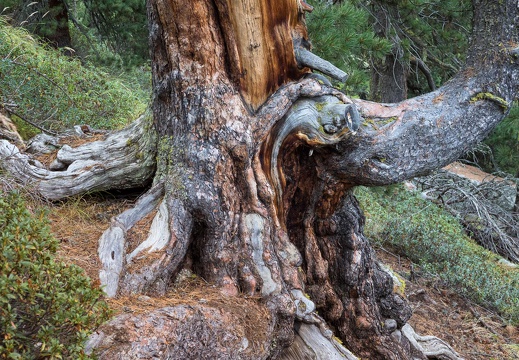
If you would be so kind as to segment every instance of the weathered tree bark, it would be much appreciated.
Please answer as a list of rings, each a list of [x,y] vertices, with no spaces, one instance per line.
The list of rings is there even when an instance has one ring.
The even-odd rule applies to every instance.
[[[389,184],[424,173],[449,163],[482,138],[506,115],[519,84],[518,9],[515,1],[495,2],[474,1],[477,14],[488,21],[474,24],[476,33],[467,68],[448,84],[429,94],[396,104],[382,104],[350,99],[320,80],[302,78],[310,69],[299,69],[294,50],[306,43],[303,8],[297,1],[249,0],[239,3],[229,0],[194,0],[188,4],[179,0],[148,0],[154,95],[152,110],[157,141],[156,168],[152,189],[131,209],[117,217],[102,238],[99,250],[104,267],[101,276],[109,295],[166,294],[184,267],[221,289],[222,296],[257,296],[268,310],[267,337],[256,354],[243,353],[238,337],[229,342],[229,353],[238,358],[276,358],[293,342],[295,329],[299,335],[297,342],[312,347],[313,340],[304,337],[318,328],[330,349],[341,353],[330,332],[314,313],[315,308],[354,354],[371,359],[424,359],[439,352],[456,359],[455,353],[441,343],[415,335],[405,324],[412,312],[402,295],[394,292],[391,276],[378,264],[363,232],[364,218],[352,191],[353,186]],[[141,239],[129,239],[128,232],[144,216],[155,216],[148,235]],[[204,307],[197,310],[188,348],[200,326],[211,326],[213,310]],[[127,328],[132,356],[137,356],[140,337],[151,336],[147,326]],[[200,358],[210,358],[215,346],[223,346],[218,335],[197,345]],[[180,309],[176,308],[149,314],[162,324]],[[159,355],[174,358],[177,345],[166,340]],[[104,329],[116,328],[121,337],[121,321],[140,321],[118,318]],[[39,181],[40,190],[54,179],[49,173]],[[75,170],[91,174],[88,164]],[[308,333],[301,322],[315,326]]]

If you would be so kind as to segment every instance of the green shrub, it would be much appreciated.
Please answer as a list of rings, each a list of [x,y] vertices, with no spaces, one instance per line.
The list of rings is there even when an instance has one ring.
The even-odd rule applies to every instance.
[[[492,168],[494,164],[482,164],[494,171],[499,170],[504,171],[517,177],[519,176],[519,105],[516,101],[508,116],[500,123],[496,127],[485,142],[492,150],[497,168],[497,169]]]
[[[58,241],[52,237],[45,220],[45,212],[39,211],[34,217],[18,193],[12,192],[7,194],[0,191],[0,359],[33,359],[37,358],[68,359],[88,358],[83,353],[84,342],[92,330],[108,319],[109,311],[106,303],[100,300],[103,292],[99,289],[93,289],[90,280],[79,267],[66,265],[54,259],[54,255],[58,246]]]
[[[140,86],[141,80],[129,82],[99,69],[84,65],[77,59],[62,55],[59,51],[40,44],[23,29],[10,27],[0,16],[0,104],[19,116],[52,130],[61,130],[77,124],[87,124],[97,128],[113,129],[122,127],[138,117],[147,107],[149,100],[149,93]],[[133,73],[150,80],[150,72],[144,69]]]
[[[366,217],[366,234],[375,242],[392,248],[421,266],[424,271],[435,274],[451,286],[474,301],[497,310],[504,317],[514,323],[519,323],[519,269],[504,268],[499,262],[500,257],[478,245],[464,233],[463,229],[456,219],[436,205],[421,198],[418,194],[408,192],[398,185],[387,188],[368,189],[358,188],[356,193],[363,207]]]

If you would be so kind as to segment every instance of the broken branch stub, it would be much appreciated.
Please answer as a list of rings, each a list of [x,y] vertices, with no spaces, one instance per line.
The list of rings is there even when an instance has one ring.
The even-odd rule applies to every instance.
[[[309,51],[301,47],[295,46],[295,57],[297,62],[300,67],[307,67],[311,69],[319,71],[326,75],[330,76],[332,78],[344,83],[348,79],[348,74],[329,62],[323,59]]]

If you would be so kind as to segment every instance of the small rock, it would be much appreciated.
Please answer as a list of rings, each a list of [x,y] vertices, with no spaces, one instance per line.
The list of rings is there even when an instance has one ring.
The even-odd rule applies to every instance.
[[[302,291],[298,289],[292,289],[291,293],[293,297],[296,308],[296,316],[300,319],[304,319],[306,315],[312,313],[315,309],[315,305],[312,301],[305,297]]]
[[[388,332],[392,332],[396,330],[397,328],[397,324],[396,320],[392,319],[386,319],[384,323],[384,327]]]
[[[338,132],[338,128],[335,126],[331,124],[327,124],[323,126],[325,132],[329,134],[334,134]]]
[[[396,330],[392,332],[390,336],[395,342],[399,343],[401,342],[402,334],[400,330]]]
[[[66,169],[67,167],[68,166],[57,159],[55,159],[49,166],[49,170],[54,171],[61,171]]]

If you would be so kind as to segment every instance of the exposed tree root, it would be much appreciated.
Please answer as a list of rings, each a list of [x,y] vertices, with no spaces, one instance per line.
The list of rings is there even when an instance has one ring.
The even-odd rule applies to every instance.
[[[154,218],[147,238],[134,250],[126,256],[126,263],[123,275],[120,281],[120,293],[124,295],[136,293],[144,293],[164,295],[175,280],[175,275],[179,272],[184,261],[190,244],[193,225],[193,218],[180,200],[166,197],[162,201]]]
[[[0,140],[0,159],[2,167],[16,179],[27,185],[32,187],[45,198],[55,200],[92,191],[99,191],[117,188],[121,189],[141,186],[151,180],[155,166],[156,138],[155,132],[151,128],[151,119],[149,115],[144,115],[128,127],[118,132],[108,135],[105,140],[91,142],[75,148],[65,145],[58,151],[56,160],[53,165],[54,171],[48,169],[30,156],[20,152],[18,148],[5,140]]]
[[[146,194],[139,199],[133,208],[128,210],[113,218],[110,227],[104,232],[99,241],[99,248],[98,253],[103,267],[100,272],[99,277],[106,293],[110,297],[116,296],[119,286],[119,282],[121,274],[129,256],[125,256],[127,248],[126,235],[128,231],[140,220],[156,209],[157,206],[164,193],[163,184],[158,184]],[[159,230],[150,234],[150,237],[161,238],[161,232]],[[160,211],[156,217],[159,217]]]
[[[463,360],[447,343],[436,337],[432,336],[421,336],[415,333],[414,329],[409,324],[405,324],[401,330],[401,334],[409,341],[412,351],[424,354],[428,359],[451,360]]]
[[[325,337],[317,325],[296,322],[295,327],[296,336],[291,346],[285,350],[279,358],[281,360],[302,360],[306,359],[327,360],[357,360],[359,359],[355,356],[334,338]]]

